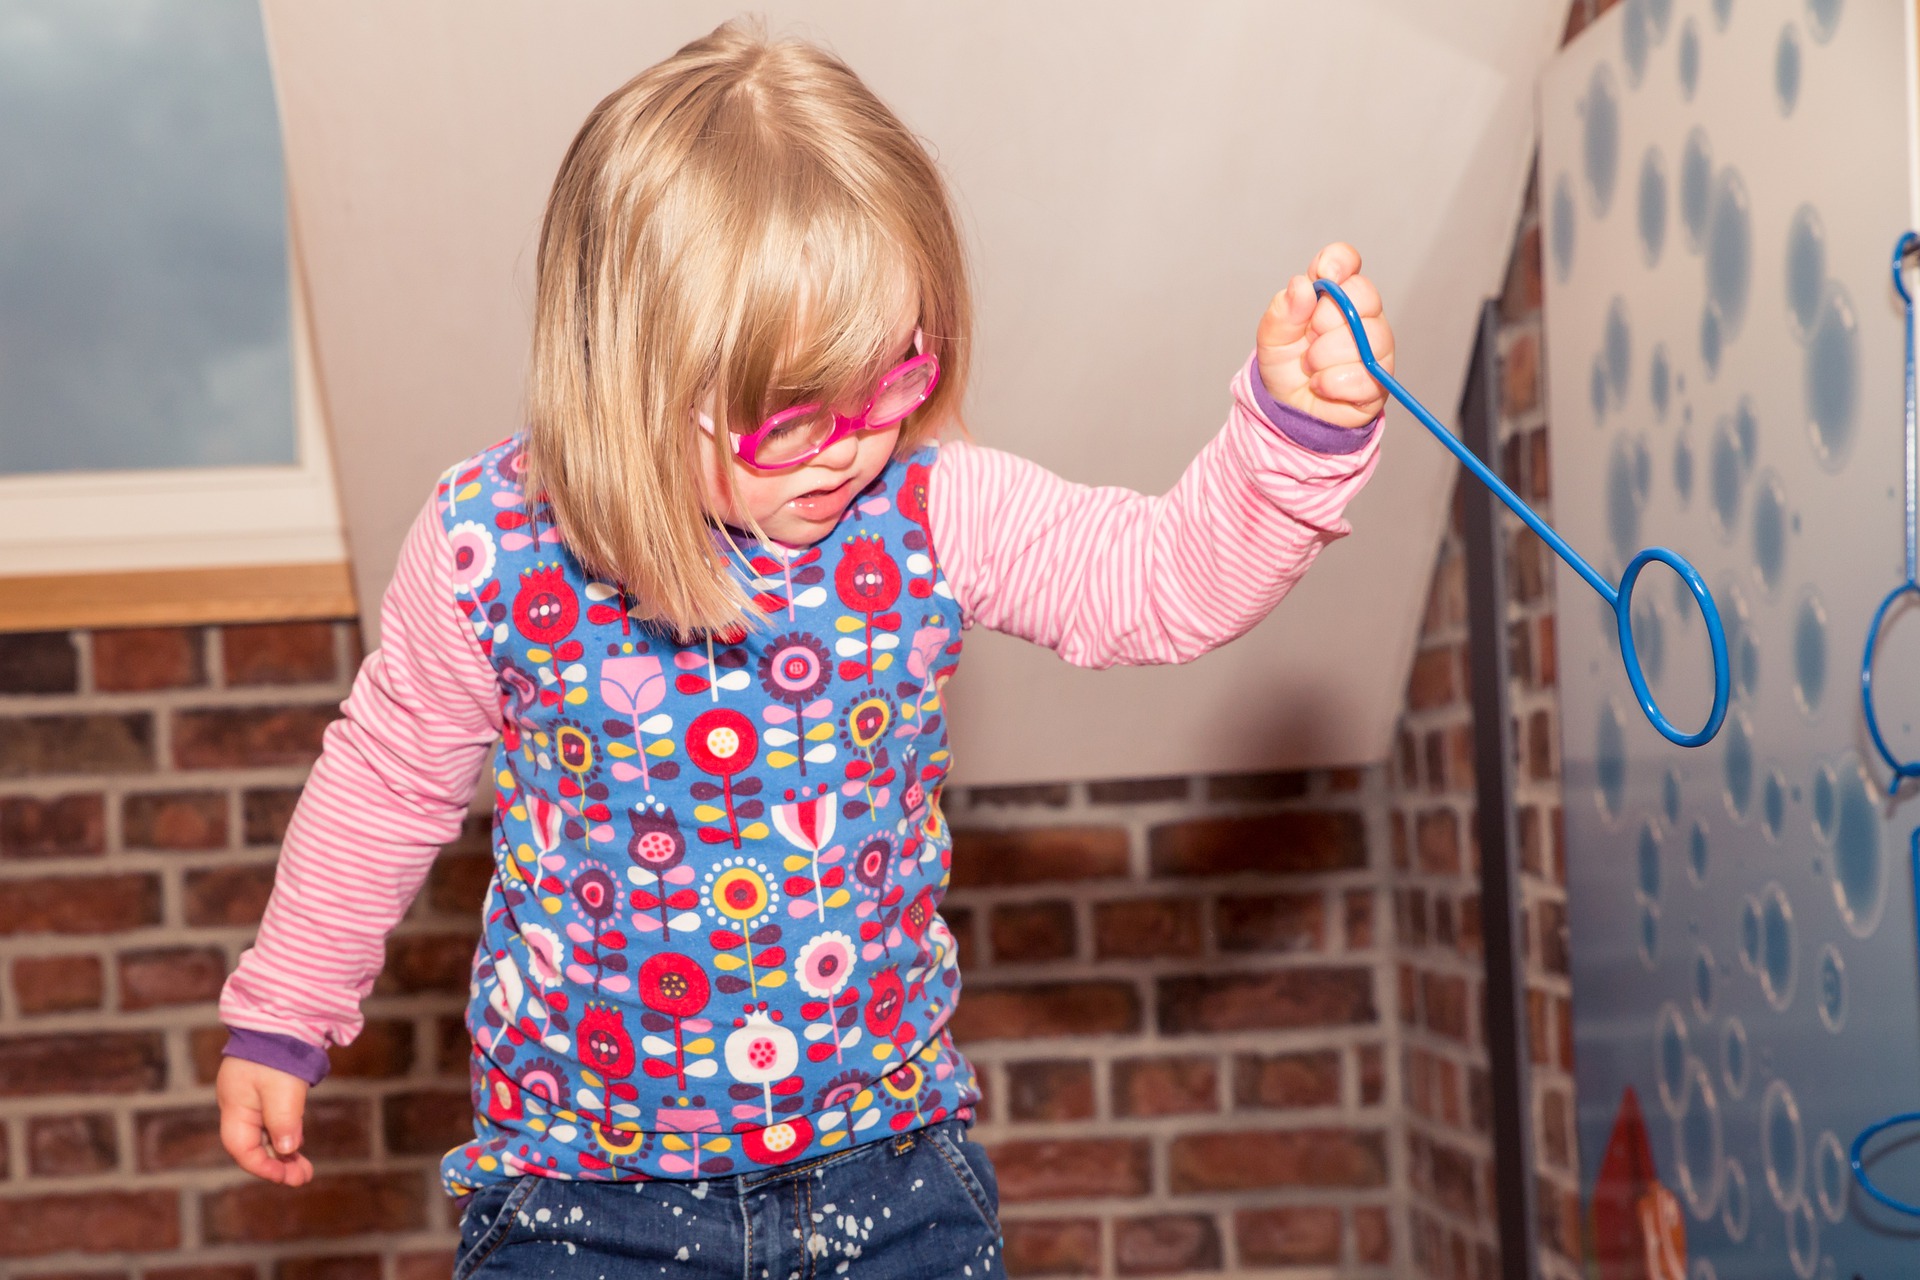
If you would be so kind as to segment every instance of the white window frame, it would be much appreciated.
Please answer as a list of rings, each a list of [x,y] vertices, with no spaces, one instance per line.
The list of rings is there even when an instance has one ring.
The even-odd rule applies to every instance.
[[[0,574],[9,577],[344,563],[347,555],[304,283],[295,238],[287,236],[296,463],[288,465],[40,473],[0,476]]]

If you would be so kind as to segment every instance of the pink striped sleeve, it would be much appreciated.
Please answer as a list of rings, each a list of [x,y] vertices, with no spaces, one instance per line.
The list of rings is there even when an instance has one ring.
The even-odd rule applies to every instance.
[[[229,1027],[288,1036],[313,1045],[349,1043],[363,1026],[360,1006],[383,966],[385,939],[407,910],[439,848],[457,835],[490,747],[502,729],[493,674],[458,607],[450,581],[452,554],[435,504],[431,500],[410,531],[382,607],[382,645],[366,659],[303,792],[285,837],[272,893],[255,945],[242,955],[221,996],[221,1016]]]
[[[1372,472],[1379,448],[1379,431],[1359,450],[1340,455],[1318,454],[1293,441],[1258,411],[1247,367],[1232,382],[1233,405],[1228,421],[1164,497],[1076,485],[1013,455],[956,441],[941,445],[930,485],[930,520],[936,548],[958,602],[970,621],[1044,645],[1079,667],[1187,662],[1245,633],[1262,619],[1306,571],[1322,547],[1349,532],[1342,510]]]

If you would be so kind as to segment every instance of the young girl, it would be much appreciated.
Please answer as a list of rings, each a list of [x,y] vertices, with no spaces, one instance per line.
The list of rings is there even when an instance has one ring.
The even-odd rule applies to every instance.
[[[464,1201],[457,1275],[636,1275],[641,1264],[718,1277],[987,1275],[999,1271],[995,1177],[966,1132],[979,1091],[946,1029],[961,990],[954,943],[939,914],[951,845],[939,800],[950,766],[942,690],[975,623],[1026,637],[1083,666],[1188,661],[1254,626],[1346,526],[1340,511],[1372,470],[1383,401],[1335,308],[1313,296],[1309,275],[1343,281],[1385,362],[1393,340],[1353,249],[1331,245],[1276,298],[1258,326],[1256,357],[1233,378],[1229,420],[1165,498],[1075,486],[1011,455],[932,435],[955,416],[967,378],[971,314],[961,250],[942,180],[919,143],[843,64],[818,49],[729,24],[637,77],[594,109],[561,165],[542,230],[529,428],[446,471],[408,539],[383,608],[383,646],[366,660],[291,823],[266,920],[221,1001],[232,1035],[218,1083],[224,1145],[244,1170],[292,1186],[313,1176],[299,1149],[305,1093],[327,1072],[326,1046],[353,1040],[390,931],[461,820],[490,751],[496,858],[468,1007],[476,1136],[444,1158],[445,1185]]]

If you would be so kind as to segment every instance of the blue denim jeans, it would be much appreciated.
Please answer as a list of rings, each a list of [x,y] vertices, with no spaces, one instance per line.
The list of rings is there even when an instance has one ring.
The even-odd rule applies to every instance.
[[[536,1277],[593,1279],[668,1274],[680,1280],[805,1280],[846,1275],[853,1280],[909,1280],[1003,1276],[996,1176],[983,1148],[968,1139],[964,1123],[949,1121],[776,1170],[708,1181],[584,1182],[530,1176],[481,1188],[465,1203],[453,1280],[527,1280]]]

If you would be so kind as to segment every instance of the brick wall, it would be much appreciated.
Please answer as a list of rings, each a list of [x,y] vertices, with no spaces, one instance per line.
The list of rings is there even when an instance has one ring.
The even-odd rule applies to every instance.
[[[1439,553],[1391,769],[1393,897],[1409,1174],[1410,1251],[1419,1275],[1445,1280],[1492,1276],[1496,1256],[1481,941],[1464,553],[1458,502],[1483,493],[1463,487],[1456,494],[1455,515]],[[1561,824],[1551,552],[1516,519],[1502,512],[1509,611],[1505,639],[1510,666],[1515,799],[1522,868],[1523,932],[1543,1276],[1576,1280],[1580,1229],[1573,1147],[1570,1002],[1565,927],[1565,868]],[[1499,405],[1502,477],[1551,520],[1541,367],[1539,227],[1530,191],[1501,301]]]
[[[159,1280],[419,1280],[447,1273],[450,1216],[432,1167],[466,1120],[464,1032],[459,1023],[486,861],[484,838],[450,848],[394,944],[363,1038],[335,1055],[336,1075],[313,1096],[307,1142],[324,1175],[293,1194],[238,1178],[220,1147],[211,1084],[223,1041],[214,1004],[224,977],[251,935],[264,905],[285,820],[359,655],[352,623],[296,624],[0,636],[0,1152],[0,1274]]]
[[[0,635],[0,1273],[105,1280],[418,1280],[448,1271],[453,1217],[437,1186],[436,1157],[467,1131],[466,1042],[459,1021],[489,855],[477,826],[445,853],[393,943],[362,1034],[312,1097],[307,1140],[322,1177],[298,1193],[248,1182],[220,1151],[211,1084],[222,1039],[214,1000],[262,911],[286,817],[357,659],[356,628],[345,623]],[[947,800],[959,843],[950,912],[969,982],[957,1029],[981,1068],[989,1097],[979,1135],[993,1147],[1005,1193],[1009,1267],[1023,1274],[1393,1273],[1402,1158],[1386,874],[1386,773],[1374,770],[965,790]]]

